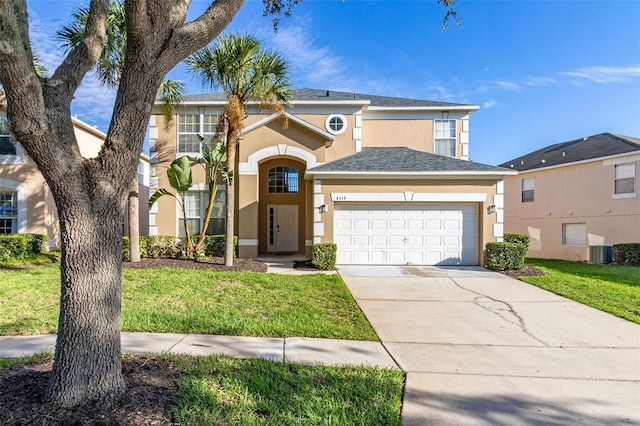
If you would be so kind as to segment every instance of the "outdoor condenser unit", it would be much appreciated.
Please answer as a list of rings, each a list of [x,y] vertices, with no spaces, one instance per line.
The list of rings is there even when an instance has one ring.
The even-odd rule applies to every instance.
[[[590,254],[589,259],[590,263],[604,264],[608,264],[612,262],[613,256],[613,246],[600,245],[602,246],[589,246]]]

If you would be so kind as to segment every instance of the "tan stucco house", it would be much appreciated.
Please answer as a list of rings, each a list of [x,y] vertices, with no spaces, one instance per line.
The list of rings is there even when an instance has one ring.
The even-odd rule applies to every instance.
[[[286,127],[278,115],[251,108],[240,140],[236,181],[236,222],[240,257],[253,258],[266,254],[293,253],[310,256],[313,243],[336,242],[338,264],[452,264],[475,265],[482,263],[482,249],[486,242],[500,240],[503,230],[503,177],[517,172],[469,161],[469,119],[478,106],[322,90],[300,89],[293,91],[292,107],[286,111]],[[150,119],[151,188],[170,188],[165,172],[172,160],[183,155],[200,156],[197,133],[212,137],[226,100],[222,93],[187,96],[175,119],[168,126],[159,112]],[[150,234],[181,234],[181,212],[173,198],[163,196],[151,211]],[[194,174],[194,185],[187,195],[187,214],[191,229],[198,232],[206,201],[203,174]],[[224,233],[225,187],[220,185],[210,233]]]
[[[53,198],[43,177],[36,165],[23,150],[20,144],[15,142],[8,132],[5,112],[0,109],[0,234],[21,233],[30,233],[45,234],[49,236],[49,247],[59,249],[60,239],[57,211]],[[86,158],[96,157],[106,137],[103,132],[75,117],[71,118],[80,152]],[[140,210],[140,232],[143,236],[148,233],[148,210],[146,202],[148,198],[149,158],[141,154],[138,169],[139,192],[141,197]]]
[[[603,133],[549,146],[504,163],[500,166],[519,171],[518,175],[505,177],[505,231],[528,234],[531,239],[528,257],[552,258],[582,261],[590,261],[590,246],[610,246],[617,243],[640,242],[640,199],[637,179],[640,174],[640,138]]]

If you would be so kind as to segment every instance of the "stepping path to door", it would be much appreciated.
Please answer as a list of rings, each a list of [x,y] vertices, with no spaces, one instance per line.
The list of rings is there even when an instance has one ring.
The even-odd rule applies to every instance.
[[[407,373],[402,415],[402,425],[437,425],[578,424],[640,424],[640,326],[505,276],[476,267],[342,266],[338,271],[393,358]]]

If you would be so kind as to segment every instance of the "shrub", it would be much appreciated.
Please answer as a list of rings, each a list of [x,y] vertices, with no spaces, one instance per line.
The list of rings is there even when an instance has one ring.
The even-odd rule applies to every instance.
[[[336,261],[337,247],[336,243],[319,243],[313,245],[313,253],[312,262],[315,267],[321,270],[330,270],[335,268]]]
[[[622,243],[613,245],[613,257],[615,261],[619,264],[629,265],[636,266],[640,266],[640,243]]]
[[[23,234],[8,234],[6,235],[0,235],[0,261],[5,262],[14,259],[22,259],[27,251],[27,237]]]
[[[204,253],[206,256],[225,257],[226,235],[206,235],[204,241]],[[236,258],[238,251],[238,237],[234,235],[234,252],[233,257]]]
[[[147,242],[146,249],[148,258],[171,257],[178,257],[180,253],[180,250],[178,246],[180,239],[174,236],[157,235],[146,237]]]
[[[526,252],[526,246],[518,243],[508,242],[491,242],[486,244],[486,247],[484,253],[485,265],[488,269],[496,271],[513,270],[517,270],[521,269],[524,263],[524,259]]]
[[[505,233],[503,238],[504,242],[514,243],[518,244],[522,244],[525,248],[525,255],[529,248],[530,238],[529,236],[525,234],[511,233]]]
[[[32,254],[39,254],[48,252],[49,246],[48,247],[49,236],[45,234],[25,234],[27,245],[27,253]]]
[[[121,250],[122,254],[122,261],[130,261],[130,254],[129,237],[127,236],[123,236],[122,239],[122,246]]]

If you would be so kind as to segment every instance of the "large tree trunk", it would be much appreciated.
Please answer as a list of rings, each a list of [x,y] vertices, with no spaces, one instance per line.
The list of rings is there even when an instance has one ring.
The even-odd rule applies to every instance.
[[[56,196],[60,219],[62,248],[60,313],[54,365],[46,398],[56,405],[71,406],[108,395],[117,396],[124,390],[125,386],[121,370],[120,324],[121,302],[121,225],[123,217],[124,197],[83,193],[74,197]],[[78,198],[88,201],[77,202]]]
[[[140,239],[139,212],[139,198],[138,181],[137,176],[132,182],[129,194],[128,207],[128,219],[129,241],[130,262],[140,262],[141,257],[140,252],[140,244],[139,237]]]

